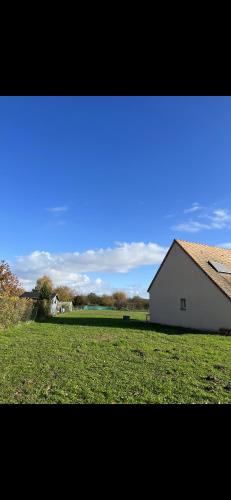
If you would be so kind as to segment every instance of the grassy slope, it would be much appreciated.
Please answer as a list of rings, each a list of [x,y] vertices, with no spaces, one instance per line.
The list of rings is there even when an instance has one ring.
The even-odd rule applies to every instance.
[[[128,313],[135,319],[128,323],[121,320],[123,313],[110,311],[82,311],[75,313],[67,313],[53,319],[46,323],[31,323],[22,325],[0,332],[0,403],[207,403],[231,403],[231,338],[212,334],[189,333],[171,328],[154,326],[141,322],[145,317],[145,313]]]

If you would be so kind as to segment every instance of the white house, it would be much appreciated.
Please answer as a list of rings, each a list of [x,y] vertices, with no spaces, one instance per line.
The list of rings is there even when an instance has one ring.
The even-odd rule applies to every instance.
[[[60,312],[69,312],[73,310],[73,305],[71,301],[61,301],[59,302]]]
[[[54,315],[59,312],[60,312],[60,304],[58,295],[56,293],[52,293],[51,297],[50,306],[50,312],[53,316]],[[40,292],[37,290],[33,290],[30,292],[25,292],[21,295],[21,299],[22,298],[32,299],[34,302],[38,302],[40,299],[41,301]]]
[[[58,312],[60,311],[60,304],[58,295],[56,293],[52,293],[51,300],[51,314],[54,315]]]
[[[186,327],[200,330],[217,331],[221,329],[231,329],[231,250],[203,244],[193,243],[181,240],[174,240],[161,265],[148,289],[150,296],[150,321],[161,324],[168,325]]]

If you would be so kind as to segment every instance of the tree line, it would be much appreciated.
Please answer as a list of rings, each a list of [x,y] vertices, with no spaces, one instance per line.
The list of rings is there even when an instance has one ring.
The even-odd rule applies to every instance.
[[[131,298],[121,291],[116,292],[110,295],[104,294],[100,296],[95,293],[83,294],[76,294],[69,286],[61,286],[55,287],[50,277],[45,275],[37,279],[36,285],[33,291],[38,291],[41,299],[50,300],[52,293],[56,293],[58,296],[60,301],[65,302],[72,302],[74,307],[82,307],[86,305],[95,305],[107,307],[111,307],[117,309],[142,310],[148,310],[149,306],[149,300],[138,296],[138,295]],[[2,261],[0,263],[0,295],[2,294],[10,296],[20,296],[24,291],[18,279],[11,271],[9,266],[6,262]]]
[[[61,286],[54,288],[52,281],[48,276],[43,276],[37,280],[35,290],[40,290],[40,296],[45,299],[49,299],[52,292],[56,293],[58,296],[60,301],[71,301],[74,307],[80,308],[87,305],[95,305],[114,308],[120,310],[120,309],[139,310],[149,310],[149,300],[138,296],[139,295],[129,298],[124,292],[120,291],[116,292],[110,295],[104,294],[100,296],[95,293],[83,294],[75,294],[71,288],[67,286]]]
[[[74,296],[72,302],[75,307],[82,307],[85,305],[95,305],[107,307],[112,307],[119,310],[123,309],[136,310],[149,310],[149,300],[138,296],[135,296],[131,298],[127,296],[124,292],[116,292],[111,295],[105,295],[100,296],[94,293],[90,293],[86,295],[81,294]]]

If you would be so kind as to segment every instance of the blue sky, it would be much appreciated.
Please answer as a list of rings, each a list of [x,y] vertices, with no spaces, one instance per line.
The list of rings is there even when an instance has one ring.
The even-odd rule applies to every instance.
[[[0,198],[1,240],[1,258],[9,262],[27,289],[31,288],[39,275],[50,274],[56,284],[66,283],[78,291],[104,293],[123,288],[128,294],[139,293],[145,297],[146,290],[173,239],[177,238],[217,245],[231,246],[231,202],[230,197],[231,163],[231,97],[127,97],[0,97],[0,164],[1,194]]]

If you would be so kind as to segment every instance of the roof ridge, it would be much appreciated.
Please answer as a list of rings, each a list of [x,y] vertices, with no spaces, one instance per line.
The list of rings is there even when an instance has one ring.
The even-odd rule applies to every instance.
[[[181,242],[186,243],[188,243],[194,245],[198,245],[208,247],[219,249],[230,251],[231,251],[231,248],[226,248],[221,246],[213,245],[209,245],[205,243],[195,242],[190,241],[186,240],[179,239],[175,239],[176,242],[180,244]]]

